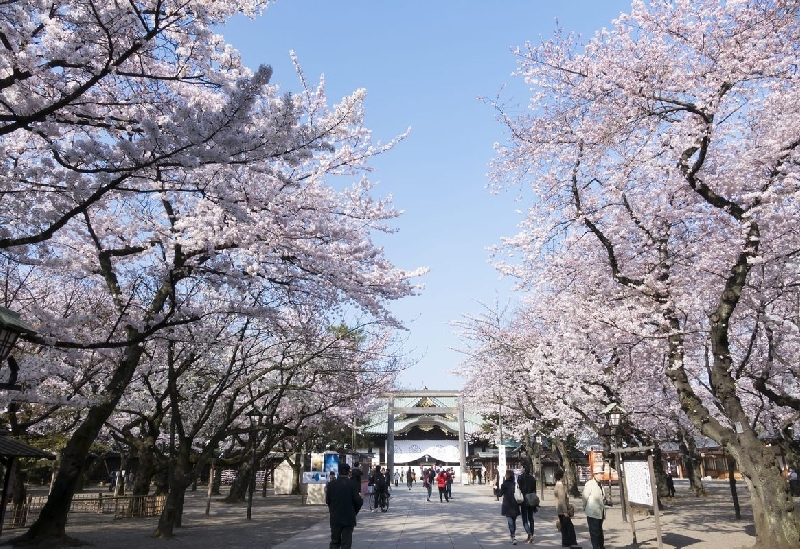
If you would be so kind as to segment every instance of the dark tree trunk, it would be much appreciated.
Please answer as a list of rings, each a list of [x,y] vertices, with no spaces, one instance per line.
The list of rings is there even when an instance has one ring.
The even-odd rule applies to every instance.
[[[732,456],[727,456],[727,463],[729,480],[729,484],[731,492],[736,521],[741,519],[741,512],[738,497],[735,475],[736,462]]]
[[[213,468],[213,478],[212,495],[221,495],[220,488],[221,486],[222,468],[220,464],[216,464]]]
[[[131,489],[134,496],[141,496],[148,495],[152,481],[157,471],[157,467],[154,452],[146,450],[139,453],[139,461],[133,485]]]
[[[662,452],[657,442],[654,442],[655,445],[653,453],[653,464],[654,474],[656,479],[658,496],[660,498],[664,498],[669,496],[669,491],[666,484],[666,473],[664,469],[662,458]]]
[[[164,508],[161,515],[160,515],[157,528],[153,535],[158,538],[172,538],[174,535],[174,528],[181,526],[182,520],[182,513],[186,488],[190,485],[190,481],[184,477],[181,479],[173,479],[172,489],[168,493]]]
[[[680,447],[683,457],[683,461],[692,494],[696,497],[705,496],[706,492],[702,480],[700,469],[696,465],[700,463],[701,458],[696,448],[694,438],[684,431],[682,432],[683,437]]]
[[[165,506],[159,519],[157,528],[153,535],[159,538],[171,538],[174,534],[174,529],[182,526],[182,514],[186,489],[189,487],[198,473],[198,467],[203,467],[202,463],[196,463],[193,468],[189,458],[191,442],[184,440],[179,440],[178,452],[174,464]]]
[[[240,503],[246,500],[251,474],[250,465],[249,462],[243,463],[238,468],[236,477],[231,485],[229,494],[222,501],[225,503]]]
[[[10,482],[11,486],[11,499],[14,519],[13,524],[18,527],[26,524],[26,509],[27,489],[24,482],[23,476],[16,459],[14,465],[9,472],[11,476]]]
[[[562,467],[564,471],[564,479],[567,484],[567,492],[573,497],[580,497],[579,482],[577,468],[570,457],[570,452],[567,443],[560,439],[552,439],[562,459]]]
[[[72,499],[85,470],[86,458],[92,444],[106,421],[110,416],[128,384],[145,348],[139,345],[132,345],[126,349],[125,359],[118,366],[105,390],[106,399],[89,409],[86,416],[60,453],[59,468],[49,496],[37,519],[26,533],[12,540],[10,544],[22,546],[27,543],[34,545],[39,544],[45,540],[66,540],[66,522]]]
[[[303,464],[303,457],[300,453],[296,453],[294,457],[294,462],[290,464],[293,466],[293,479],[292,492],[290,492],[294,495],[300,495],[300,481]]]

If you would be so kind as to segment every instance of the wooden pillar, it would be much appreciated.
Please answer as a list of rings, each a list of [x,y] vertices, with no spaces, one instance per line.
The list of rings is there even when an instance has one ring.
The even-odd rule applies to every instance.
[[[2,532],[2,528],[5,517],[5,511],[7,506],[9,485],[15,469],[17,460],[15,456],[8,456],[5,465],[5,476],[3,480],[2,493],[0,497],[0,535]]]
[[[463,401],[462,396],[457,397],[458,415],[458,427],[459,441],[458,445],[459,451],[459,459],[462,482],[464,485],[469,484],[469,480],[466,469],[466,452],[465,429],[465,425]]]
[[[387,461],[387,471],[389,475],[389,478],[392,478],[394,473],[394,396],[390,394],[388,405],[387,432],[387,447],[386,451]]]

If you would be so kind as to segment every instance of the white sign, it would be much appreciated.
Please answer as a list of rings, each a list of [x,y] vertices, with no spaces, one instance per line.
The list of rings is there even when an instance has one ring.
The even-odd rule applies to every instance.
[[[328,480],[328,474],[324,472],[316,471],[309,472],[303,472],[302,477],[302,484],[326,484]]]
[[[436,440],[406,440],[403,439],[394,441],[394,460],[395,464],[404,464],[422,458],[425,454],[436,460],[446,462],[459,462],[460,458],[458,447],[458,441]]]
[[[651,481],[648,462],[644,461],[625,461],[624,467],[626,494],[629,502],[645,505],[654,506],[651,485]]]
[[[507,467],[506,454],[506,449],[504,445],[499,445],[498,464],[499,481],[500,485],[504,481]]]

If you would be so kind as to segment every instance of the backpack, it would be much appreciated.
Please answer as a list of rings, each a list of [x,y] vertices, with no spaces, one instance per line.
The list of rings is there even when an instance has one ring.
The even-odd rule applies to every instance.
[[[384,476],[384,475],[379,472],[376,472],[374,476],[373,483],[378,489],[381,489],[385,488],[386,484],[386,480]]]

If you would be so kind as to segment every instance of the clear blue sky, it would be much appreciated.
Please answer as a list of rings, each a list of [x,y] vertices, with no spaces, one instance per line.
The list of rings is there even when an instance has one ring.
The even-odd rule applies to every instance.
[[[324,74],[329,101],[334,102],[358,88],[367,89],[366,117],[374,138],[385,143],[411,126],[411,135],[390,152],[375,160],[372,179],[381,182],[376,193],[393,195],[395,206],[405,212],[395,223],[400,232],[380,240],[394,264],[409,270],[425,265],[430,268],[422,295],[395,303],[391,310],[408,326],[406,350],[418,363],[402,374],[399,382],[408,389],[459,389],[462,380],[449,374],[464,358],[451,348],[463,347],[450,323],[466,314],[480,312],[480,302],[505,304],[517,297],[510,292],[512,281],[501,279],[489,263],[486,248],[515,233],[521,206],[509,195],[492,196],[486,189],[488,164],[493,157],[493,143],[504,140],[503,127],[495,120],[492,108],[478,100],[478,96],[493,97],[505,86],[504,95],[526,105],[528,97],[522,80],[510,76],[517,66],[510,48],[550,37],[557,25],[588,38],[631,5],[629,0],[508,0],[493,2],[467,0],[387,1],[280,0],[257,19],[237,18],[220,30],[250,67],[269,63],[274,69],[272,82],[291,92],[297,90],[297,79],[288,54],[294,50],[311,84]]]

